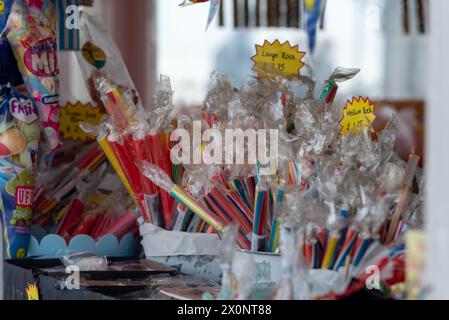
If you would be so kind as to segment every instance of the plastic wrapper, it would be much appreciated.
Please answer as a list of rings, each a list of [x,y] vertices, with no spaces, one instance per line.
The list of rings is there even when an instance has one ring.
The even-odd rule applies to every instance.
[[[110,79],[123,90],[128,92],[137,106],[142,107],[142,103],[121,55],[117,47],[101,21],[100,17],[91,15],[86,11],[80,8],[80,42],[82,50],[76,54],[81,71],[92,98],[97,102],[101,102],[95,88],[95,71],[101,70],[109,75]]]
[[[228,108],[229,103],[235,98],[236,93],[232,85],[229,80],[225,75],[218,73],[212,73],[208,93],[205,99],[206,112],[212,114],[219,119],[222,123],[227,120]]]
[[[172,93],[169,78],[162,76],[157,88],[154,100],[154,108],[148,114],[138,105],[134,104],[129,95],[114,84],[105,73],[98,71],[94,73],[94,81],[97,91],[101,94],[101,98],[110,117],[106,125],[109,132],[107,140],[98,140],[110,160],[115,163],[114,167],[119,174],[141,210],[147,222],[151,222],[169,228],[174,222],[175,203],[171,196],[163,189],[158,188],[138,171],[136,164],[145,161],[158,165],[171,178],[181,181],[182,171],[178,165],[173,165],[170,158],[170,151],[171,143],[169,137],[171,131]]]
[[[235,252],[235,248],[237,236],[238,229],[236,225],[232,225],[227,228],[223,230],[223,237],[222,246],[220,250],[221,261],[220,266],[223,272],[221,292],[219,293],[218,298],[220,300],[235,300],[237,293],[237,285],[235,276],[232,271],[232,266],[234,258]]]
[[[245,254],[241,255],[239,259],[234,259],[232,269],[234,275],[237,283],[236,288],[236,300],[248,300],[251,296],[253,292],[253,284],[254,286],[256,276],[254,271],[257,267],[253,258],[251,254]]]
[[[307,300],[313,298],[312,287],[315,283],[309,272],[309,267],[307,266],[305,258],[297,248],[301,248],[304,241],[304,234],[305,228],[292,226],[285,224],[281,226],[280,239],[280,247],[282,254],[282,267],[283,277],[278,286],[274,294],[273,298],[277,300],[289,300],[293,299],[298,300]]]
[[[382,160],[384,160],[389,157],[393,154],[398,130],[398,122],[396,116],[393,114],[392,118],[387,124],[384,129],[378,136],[378,140],[379,144],[382,154],[383,158]]]
[[[144,161],[141,165],[141,168],[143,175],[150,179],[154,183],[164,190],[181,203],[188,207],[192,211],[199,216],[212,227],[219,232],[224,226],[223,222],[212,212],[204,205],[189,195],[177,186],[173,182],[167,174],[162,170],[156,166]]]
[[[38,146],[40,138],[40,129],[37,122],[38,116],[32,100],[28,97],[19,93],[12,88],[2,87],[0,91],[0,174],[1,178],[0,189],[2,201],[1,213],[7,256],[12,259],[26,257],[30,234],[30,227],[32,216],[32,207],[35,183],[35,169]]]
[[[148,114],[148,125],[153,135],[160,132],[165,131],[170,131],[172,127],[172,119],[174,110],[173,99],[173,93],[171,85],[170,78],[164,75],[160,75],[160,78],[156,85],[155,93],[152,102],[151,109]]]
[[[321,93],[319,100],[321,104],[321,108],[325,109],[327,105],[332,104],[336,96],[338,88],[338,83],[346,81],[351,79],[357,75],[360,71],[360,69],[356,69],[354,68],[350,69],[338,67],[332,73],[324,84]]]
[[[78,270],[83,272],[93,271],[108,271],[108,261],[106,257],[99,257],[91,253],[87,252],[74,252],[62,257],[62,261],[65,267],[69,267],[74,266],[80,269]]]
[[[56,149],[59,145],[59,123],[60,119],[59,110],[59,73],[56,31],[56,15],[54,6],[51,0],[29,2],[24,0],[17,0],[13,4],[6,29],[6,36],[10,44],[27,88],[35,104],[50,151]]]
[[[133,98],[129,93],[114,82],[106,72],[97,70],[93,72],[92,79],[96,89],[100,96],[106,110],[111,117],[114,124],[120,131],[127,130],[132,125],[136,124],[142,119],[146,119],[145,115],[141,106],[135,104]]]

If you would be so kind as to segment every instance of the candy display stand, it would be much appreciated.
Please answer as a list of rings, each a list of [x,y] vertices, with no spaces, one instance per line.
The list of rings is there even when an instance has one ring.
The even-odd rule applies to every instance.
[[[28,251],[28,257],[32,257],[40,259],[49,259],[60,258],[70,251],[91,252],[99,256],[116,257],[135,257],[138,253],[138,241],[132,234],[128,233],[119,240],[114,235],[108,234],[96,241],[91,237],[87,235],[79,235],[72,238],[68,245],[62,236],[51,234],[47,234],[45,230],[37,226],[32,226],[32,234]]]

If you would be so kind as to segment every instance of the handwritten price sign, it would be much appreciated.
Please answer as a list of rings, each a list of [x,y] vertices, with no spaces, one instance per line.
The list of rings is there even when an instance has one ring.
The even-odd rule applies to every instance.
[[[292,47],[288,41],[281,44],[278,39],[271,43],[265,40],[264,44],[261,46],[256,44],[256,55],[251,58],[256,63],[252,69],[252,70],[256,72],[259,78],[272,78],[283,77],[289,79],[300,76],[300,70],[304,65],[301,59],[305,56],[306,52],[301,52],[298,45]]]
[[[353,98],[352,101],[347,100],[346,106],[343,111],[343,117],[340,123],[341,126],[340,135],[344,135],[350,133],[356,133],[361,131],[374,121],[376,117],[374,113],[374,104],[371,103],[368,98],[364,99],[360,96],[359,99]]]
[[[79,127],[80,122],[85,122],[94,125],[99,125],[103,114],[98,107],[94,108],[91,104],[84,105],[78,102],[75,104],[68,103],[65,108],[61,108],[61,134],[65,140],[75,140],[88,141],[92,139]]]

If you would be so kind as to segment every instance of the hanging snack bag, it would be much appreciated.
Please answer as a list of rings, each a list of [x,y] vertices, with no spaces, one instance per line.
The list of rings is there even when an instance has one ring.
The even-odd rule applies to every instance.
[[[141,102],[134,84],[129,74],[119,50],[98,16],[91,15],[86,11],[80,10],[80,41],[82,50],[76,53],[77,59],[83,76],[86,82],[89,92],[94,100],[101,106],[100,98],[97,94],[94,83],[93,76],[97,70],[101,70],[107,74],[111,81],[133,97],[134,103],[141,108]]]
[[[33,100],[43,127],[45,137],[52,151],[59,146],[59,76],[58,57],[56,33],[56,18],[54,6],[52,0],[16,0],[12,6],[5,32],[15,57],[29,93]]]
[[[35,166],[40,135],[40,130],[37,113],[32,100],[28,97],[8,87],[1,87],[0,93],[0,212],[4,235],[7,257],[12,259],[25,258],[30,239],[31,210],[34,191],[35,173]]]

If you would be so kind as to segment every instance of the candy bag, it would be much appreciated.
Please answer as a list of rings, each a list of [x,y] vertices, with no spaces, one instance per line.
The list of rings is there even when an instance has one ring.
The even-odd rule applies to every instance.
[[[95,71],[100,70],[109,76],[111,81],[118,86],[120,90],[129,91],[134,99],[134,104],[141,108],[141,102],[135,86],[129,74],[120,52],[99,17],[90,15],[87,11],[80,10],[80,42],[83,49],[76,53],[77,60],[91,96],[99,104],[101,104],[100,98],[95,89],[94,76]]]
[[[50,150],[56,149],[59,145],[59,127],[60,123],[59,104],[59,74],[56,32],[56,20],[55,9],[51,0],[16,0],[12,6],[5,32],[25,82],[27,88],[36,106]]]
[[[8,258],[25,258],[30,238],[31,210],[34,191],[35,173],[34,169],[40,137],[40,130],[38,122],[38,116],[32,101],[29,97],[21,94],[10,88],[4,87],[0,90],[0,189],[1,201],[0,210],[6,248]]]

